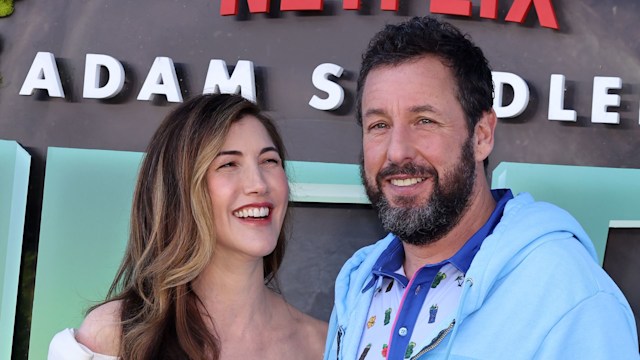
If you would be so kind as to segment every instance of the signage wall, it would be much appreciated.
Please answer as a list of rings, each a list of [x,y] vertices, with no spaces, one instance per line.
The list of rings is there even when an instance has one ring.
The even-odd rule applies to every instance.
[[[502,162],[510,162],[640,169],[640,41],[633,30],[640,15],[640,4],[635,0],[598,1],[518,0],[421,0],[385,1],[215,0],[143,0],[126,2],[66,0],[43,2],[19,0],[11,17],[0,18],[0,138],[19,142],[32,156],[23,255],[21,287],[33,289],[33,275],[38,244],[47,151],[49,147],[110,150],[143,151],[153,131],[175,103],[192,95],[210,91],[237,91],[255,100],[274,116],[285,140],[290,160],[358,164],[361,146],[360,129],[354,120],[355,86],[361,53],[373,34],[386,23],[399,22],[408,17],[434,14],[466,31],[484,51],[493,68],[496,85],[496,110],[501,116],[487,174]],[[373,211],[367,205],[334,205],[306,203],[294,204],[292,238],[281,279],[287,300],[318,317],[327,319],[331,308],[333,280],[344,260],[357,248],[372,242],[383,234]],[[28,315],[18,319],[14,344],[29,335]],[[21,291],[18,313],[28,314],[32,302],[27,291]],[[311,10],[300,9],[304,2]]]

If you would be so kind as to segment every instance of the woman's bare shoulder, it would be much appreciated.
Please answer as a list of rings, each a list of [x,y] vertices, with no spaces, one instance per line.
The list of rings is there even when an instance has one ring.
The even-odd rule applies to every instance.
[[[325,341],[328,328],[328,323],[311,316],[303,313],[303,317],[302,321],[308,333],[316,339],[320,339],[323,345]]]
[[[297,319],[295,328],[297,328],[296,335],[298,338],[296,342],[305,344],[303,349],[299,350],[306,354],[303,358],[308,359],[321,359],[324,349],[327,333],[328,323],[311,316],[297,309],[295,309]]]
[[[112,301],[96,307],[87,315],[82,324],[76,333],[76,340],[83,345],[87,347],[92,351],[100,354],[116,356],[119,351],[121,332],[121,301]]]

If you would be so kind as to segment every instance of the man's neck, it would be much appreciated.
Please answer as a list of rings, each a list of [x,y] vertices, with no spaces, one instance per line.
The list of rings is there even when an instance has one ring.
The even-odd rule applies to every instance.
[[[414,245],[403,242],[405,254],[405,259],[403,264],[406,275],[408,279],[412,278],[416,271],[426,265],[439,263],[450,258],[457,253],[472,236],[487,222],[496,206],[496,202],[493,197],[487,184],[486,183],[474,192],[469,202],[469,205],[459,221],[444,237],[432,243],[425,245]]]

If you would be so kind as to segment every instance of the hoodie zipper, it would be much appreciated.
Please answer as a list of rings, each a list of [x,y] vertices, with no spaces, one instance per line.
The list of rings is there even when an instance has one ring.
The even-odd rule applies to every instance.
[[[339,326],[337,336],[337,347],[336,356],[336,360],[339,360],[340,358],[340,351],[341,339],[343,334],[343,330],[342,326]]]
[[[441,331],[440,332],[431,342],[431,343],[424,348],[414,356],[409,360],[415,360],[417,359],[426,353],[432,350],[440,344],[453,328],[455,324],[455,318],[449,325],[449,326]]]

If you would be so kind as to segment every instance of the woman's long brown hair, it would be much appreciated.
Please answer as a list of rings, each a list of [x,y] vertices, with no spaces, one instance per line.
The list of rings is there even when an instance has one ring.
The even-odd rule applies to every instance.
[[[122,327],[119,356],[124,359],[219,359],[221,344],[215,333],[215,325],[192,288],[192,282],[211,260],[216,242],[211,201],[206,184],[206,173],[210,164],[221,148],[232,124],[246,115],[254,115],[264,125],[279,153],[284,167],[285,152],[283,143],[272,121],[262,114],[256,105],[236,95],[201,95],[181,104],[167,116],[152,137],[140,169],[133,200],[129,241],[123,261],[111,286],[106,301],[120,300]],[[265,283],[272,281],[284,257],[285,237],[281,231],[275,250],[264,258],[264,273]]]

